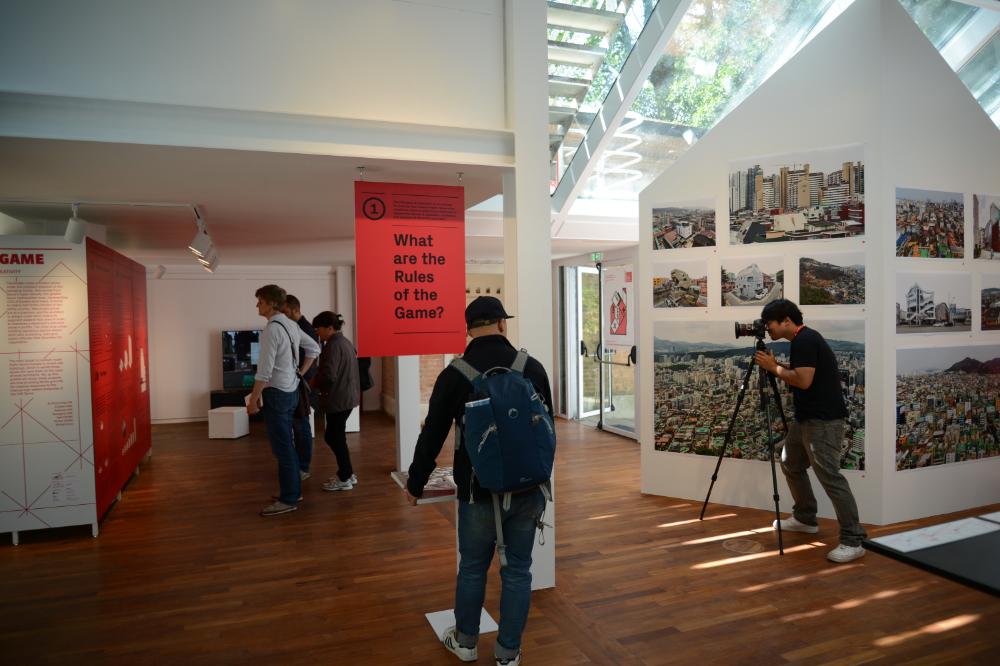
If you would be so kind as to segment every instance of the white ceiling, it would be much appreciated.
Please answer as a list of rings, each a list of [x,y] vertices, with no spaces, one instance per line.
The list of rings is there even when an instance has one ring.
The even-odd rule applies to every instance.
[[[357,166],[365,166],[365,179],[392,182],[456,185],[461,170],[467,208],[501,192],[502,168],[261,152],[70,141],[1,138],[0,143],[0,201],[62,202],[52,205],[0,203],[0,211],[28,223],[65,224],[71,211],[68,201],[110,201],[196,204],[225,264],[322,265],[353,260],[353,183],[358,177]],[[191,259],[186,248],[196,229],[190,208],[112,206],[83,204],[78,215],[89,223],[105,226],[109,245],[147,264]]]
[[[29,224],[30,233],[61,233],[71,212],[70,201],[196,204],[218,249],[221,265],[287,265],[318,266],[354,263],[353,183],[358,177],[357,166],[365,166],[365,180],[392,182],[456,185],[461,170],[467,209],[500,193],[504,168],[297,154],[74,141],[0,138],[0,211]],[[106,229],[106,243],[145,265],[191,263],[187,246],[196,231],[192,211],[188,208],[81,204],[78,213],[82,219]],[[500,213],[478,212],[469,218],[466,249],[469,262],[492,263],[503,261]],[[553,258],[623,247],[628,241],[566,237],[553,239]]]

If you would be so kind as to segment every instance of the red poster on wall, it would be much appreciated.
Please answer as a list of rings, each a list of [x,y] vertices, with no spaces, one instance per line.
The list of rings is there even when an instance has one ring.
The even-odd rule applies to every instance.
[[[466,330],[464,319],[465,297],[465,260],[464,191],[463,187],[367,182],[355,182],[357,316],[359,356],[393,356],[450,353],[460,353],[465,348]]]

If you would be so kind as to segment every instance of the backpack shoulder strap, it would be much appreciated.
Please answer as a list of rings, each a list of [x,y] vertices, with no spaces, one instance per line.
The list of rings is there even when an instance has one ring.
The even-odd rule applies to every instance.
[[[471,383],[472,383],[482,374],[462,358],[456,358],[451,361],[450,365],[457,370]]]
[[[290,353],[292,357],[292,368],[294,373],[298,376],[298,364],[295,359],[297,355],[295,346],[288,330],[284,325],[277,321],[272,322],[268,322],[268,324],[273,323],[277,324],[285,333],[288,340],[289,341]]]
[[[526,350],[522,347],[518,352],[511,366],[511,370],[521,374],[523,374],[529,356]]]

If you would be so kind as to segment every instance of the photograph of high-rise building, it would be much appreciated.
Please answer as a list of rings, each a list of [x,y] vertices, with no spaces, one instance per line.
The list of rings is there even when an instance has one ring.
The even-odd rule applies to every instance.
[[[861,145],[842,148],[816,151],[800,155],[745,160],[731,164],[729,183],[730,244],[737,245],[764,242],[842,238],[863,235],[865,227],[863,151]]]
[[[723,306],[760,306],[783,296],[784,280],[783,257],[773,257],[734,258],[723,260],[721,267],[721,302]]]
[[[904,188],[896,187],[896,256],[922,258],[964,258],[964,199],[961,193]]]
[[[753,339],[734,338],[733,322],[686,320],[654,323],[654,450],[705,455],[718,455],[723,444],[742,380],[753,352]],[[807,324],[824,336],[836,355],[842,388],[849,413],[841,453],[842,468],[865,469],[865,329],[864,320],[806,320]],[[737,420],[727,457],[759,460],[768,460],[766,415],[760,411],[755,373]],[[779,393],[786,418],[794,419],[791,391],[779,380]],[[786,341],[775,342],[767,340],[768,346],[782,363],[788,363],[790,343]],[[774,409],[772,416],[776,439],[781,436],[780,418]]]
[[[654,250],[712,246],[716,246],[715,206],[711,200],[705,200],[689,206],[681,206],[654,208],[652,212],[652,233]]]
[[[653,303],[655,308],[700,307],[708,307],[708,274],[707,261],[690,261],[688,262],[671,262],[653,266]]]
[[[865,304],[865,279],[864,252],[803,256],[799,262],[800,274],[799,305],[822,305]]]
[[[1000,346],[992,345],[897,350],[896,371],[896,468],[900,470],[1000,456]]]
[[[971,331],[972,320],[971,299],[971,276],[967,273],[939,273],[897,273],[896,278],[896,333],[962,333]]]
[[[1000,330],[1000,274],[983,274],[980,294],[981,326],[982,331],[993,331]]]
[[[994,260],[1000,259],[1000,196],[973,194],[973,203],[974,258]]]

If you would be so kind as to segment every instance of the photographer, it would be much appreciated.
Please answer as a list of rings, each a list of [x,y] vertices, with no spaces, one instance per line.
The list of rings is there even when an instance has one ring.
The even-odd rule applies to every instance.
[[[790,424],[781,455],[781,466],[794,500],[793,515],[781,521],[781,530],[809,533],[818,533],[816,517],[817,505],[806,469],[812,465],[817,478],[832,502],[840,525],[840,544],[826,556],[830,561],[844,564],[862,557],[865,552],[860,542],[867,536],[860,523],[856,502],[847,481],[840,471],[841,448],[847,414],[835,355],[821,334],[803,324],[802,314],[797,305],[786,299],[778,299],[766,305],[760,315],[772,340],[786,339],[791,342],[789,366],[779,365],[771,351],[758,351],[754,359],[759,366],[792,387],[796,419]]]

